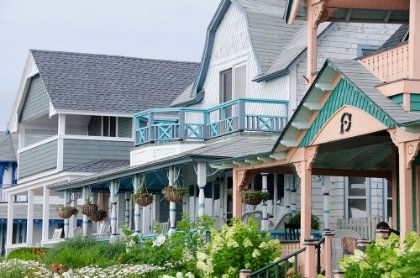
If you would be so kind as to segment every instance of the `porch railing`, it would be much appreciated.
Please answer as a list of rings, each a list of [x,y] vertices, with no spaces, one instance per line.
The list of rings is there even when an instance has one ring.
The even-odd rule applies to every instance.
[[[407,42],[392,48],[381,51],[360,59],[360,62],[379,79],[384,82],[389,82],[404,78],[408,78],[409,70],[409,47]]]
[[[135,115],[136,129],[136,145],[152,142],[161,142],[185,140],[202,140],[209,139],[241,130],[254,131],[265,131],[282,132],[287,123],[288,115],[288,101],[281,100],[240,98],[216,106],[208,109],[192,108],[184,108],[152,109],[141,112]]]

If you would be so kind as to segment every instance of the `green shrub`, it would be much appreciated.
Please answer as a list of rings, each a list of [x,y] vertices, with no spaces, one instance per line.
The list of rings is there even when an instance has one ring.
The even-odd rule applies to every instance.
[[[27,261],[30,260],[40,261],[46,254],[48,249],[46,248],[28,248],[24,247],[26,248],[20,248],[13,250],[8,254],[7,259],[7,260],[14,259],[19,259]]]
[[[97,265],[101,267],[105,267],[116,264],[121,253],[125,252],[126,247],[124,241],[118,241],[111,244],[107,242],[99,242],[93,239],[78,237],[75,238],[67,239],[51,248],[48,252],[43,261],[48,265],[53,263],[57,263],[65,265],[70,268],[78,268],[90,265]]]

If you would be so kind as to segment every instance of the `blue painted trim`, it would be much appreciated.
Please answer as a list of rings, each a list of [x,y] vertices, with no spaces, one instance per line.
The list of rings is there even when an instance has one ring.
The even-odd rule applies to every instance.
[[[142,215],[140,214],[134,214],[135,217],[140,217]]]
[[[117,218],[115,217],[111,217],[111,220],[117,220]]]
[[[176,212],[176,209],[170,209],[170,212]]]
[[[329,215],[330,211],[331,210],[323,210],[323,213],[328,213]]]
[[[201,208],[205,208],[205,204],[199,204],[198,206],[199,210]]]
[[[8,165],[8,163],[0,163],[0,185],[4,184],[3,183],[3,180],[4,172]]]

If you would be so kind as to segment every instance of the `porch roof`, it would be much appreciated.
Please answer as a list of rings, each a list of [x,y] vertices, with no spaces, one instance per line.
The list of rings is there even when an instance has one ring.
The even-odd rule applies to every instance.
[[[324,21],[335,22],[361,22],[384,23],[408,23],[409,19],[409,0],[395,1],[396,0],[382,1],[375,1],[371,0],[367,1],[361,0],[352,0],[350,1],[336,0],[325,1],[325,9],[332,9],[332,12],[329,17],[323,18]],[[292,23],[296,20],[307,20],[307,10],[305,7],[305,0],[287,0],[287,9],[286,9],[283,17],[285,21]]]
[[[224,138],[219,138],[207,141],[205,146],[182,153],[151,162],[144,165],[134,166],[125,166],[107,170],[85,177],[80,178],[69,182],[63,182],[56,184],[47,187],[55,191],[61,191],[67,189],[79,188],[84,186],[98,184],[104,184],[111,180],[117,179],[128,178],[136,174],[158,172],[170,166],[177,166],[199,161],[204,161],[211,162],[223,158],[234,157],[238,155],[242,156],[257,152],[264,152],[269,153],[277,137],[270,133],[247,134],[243,133],[227,136]]]

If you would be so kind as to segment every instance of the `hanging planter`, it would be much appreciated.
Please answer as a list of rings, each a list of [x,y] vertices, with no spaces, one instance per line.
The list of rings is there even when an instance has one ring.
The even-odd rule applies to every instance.
[[[145,207],[149,205],[153,202],[154,198],[153,194],[146,192],[138,192],[131,194],[131,198],[140,206]]]
[[[97,210],[93,213],[93,214],[88,217],[92,222],[98,222],[104,220],[107,216],[107,212],[105,210],[99,209]]]
[[[241,193],[241,198],[243,203],[251,205],[257,205],[261,203],[262,201],[266,201],[268,200],[270,196],[269,192],[267,192],[259,190],[255,190],[248,188],[244,188]]]
[[[82,214],[83,214],[89,217],[97,211],[99,207],[97,204],[85,203],[87,204],[85,204],[81,206],[81,210]]]
[[[67,219],[71,217],[72,215],[76,215],[77,217],[78,211],[75,207],[69,206],[59,205],[56,209],[60,218]]]
[[[186,195],[188,195],[188,189],[184,187],[172,186],[166,186],[162,191],[163,194],[165,199],[171,202],[180,202],[183,200],[183,196]]]

